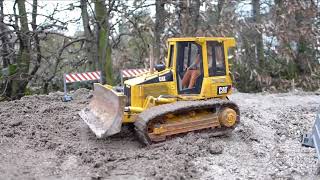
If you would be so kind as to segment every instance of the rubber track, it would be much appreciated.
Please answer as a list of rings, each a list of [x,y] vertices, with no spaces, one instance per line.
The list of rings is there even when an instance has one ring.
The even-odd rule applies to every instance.
[[[236,124],[232,127],[228,128],[216,128],[212,129],[213,137],[215,132],[219,135],[224,134],[231,131],[239,124],[240,118],[240,114],[238,106],[233,102],[228,100],[216,99],[209,99],[211,100],[191,101],[180,101],[173,103],[156,106],[149,109],[139,114],[136,121],[134,122],[136,132],[139,139],[143,144],[148,145],[152,143],[147,134],[147,126],[150,121],[170,113],[177,113],[201,109],[208,109],[213,108],[218,106],[221,107],[229,107],[235,110],[237,114],[237,120]]]

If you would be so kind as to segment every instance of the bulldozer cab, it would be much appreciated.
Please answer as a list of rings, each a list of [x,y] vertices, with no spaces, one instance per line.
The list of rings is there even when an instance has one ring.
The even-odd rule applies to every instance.
[[[197,95],[201,94],[203,88],[207,88],[206,93],[213,83],[217,82],[216,85],[221,84],[216,91],[216,95],[219,95],[219,89],[228,89],[227,85],[223,84],[231,84],[230,79],[227,59],[226,57],[228,48],[234,46],[234,39],[222,38],[211,39],[205,38],[195,38],[191,39],[185,38],[185,41],[183,38],[173,39],[169,42],[169,55],[167,63],[168,67],[172,69],[176,76],[177,90],[177,94],[181,95],[185,95],[190,94]]]

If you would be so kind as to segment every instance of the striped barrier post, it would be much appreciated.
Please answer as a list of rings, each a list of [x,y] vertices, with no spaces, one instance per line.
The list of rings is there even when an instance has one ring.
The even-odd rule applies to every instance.
[[[124,69],[120,71],[121,73],[121,84],[123,85],[124,78],[127,79],[131,78],[136,77],[144,73],[150,72],[149,71],[149,69],[144,69],[144,68],[142,69]]]
[[[78,73],[74,73],[64,74],[64,79],[63,77],[64,85],[64,95],[63,100],[64,102],[71,101],[72,99],[72,97],[67,95],[67,84],[73,83],[75,82],[79,82],[96,81],[100,81],[98,82],[102,83],[101,73],[100,71],[96,71],[94,72],[90,72]]]

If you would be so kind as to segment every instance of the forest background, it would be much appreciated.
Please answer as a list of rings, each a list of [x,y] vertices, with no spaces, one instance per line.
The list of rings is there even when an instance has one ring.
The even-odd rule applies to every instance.
[[[102,72],[104,82],[115,85],[120,82],[120,70],[130,68],[149,68],[150,51],[155,63],[163,63],[167,50],[166,40],[171,37],[204,36],[236,37],[237,47],[230,52],[231,67],[235,86],[239,91],[246,92],[273,91],[286,91],[297,88],[309,91],[318,90],[320,86],[320,0],[148,0],[59,0],[44,1],[38,0],[0,0],[0,100],[9,100],[19,98],[25,95],[63,90],[63,73],[94,71],[98,70]]]

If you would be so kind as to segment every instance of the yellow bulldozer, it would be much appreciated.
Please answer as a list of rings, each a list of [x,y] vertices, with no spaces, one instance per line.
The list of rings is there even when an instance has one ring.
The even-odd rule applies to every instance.
[[[155,65],[155,71],[142,74],[139,76],[125,81],[122,88],[114,87],[97,83],[94,84],[93,96],[88,106],[79,113],[81,117],[95,134],[99,138],[110,136],[114,134],[119,133],[123,124],[134,124],[135,130],[140,141],[147,145],[164,140],[169,137],[179,134],[206,129],[216,135],[220,135],[233,130],[239,123],[240,119],[238,106],[227,98],[232,92],[232,78],[231,80],[228,58],[228,49],[235,46],[235,42],[234,38],[219,37],[191,37],[189,38],[172,38],[168,39],[168,53],[165,64]]]

